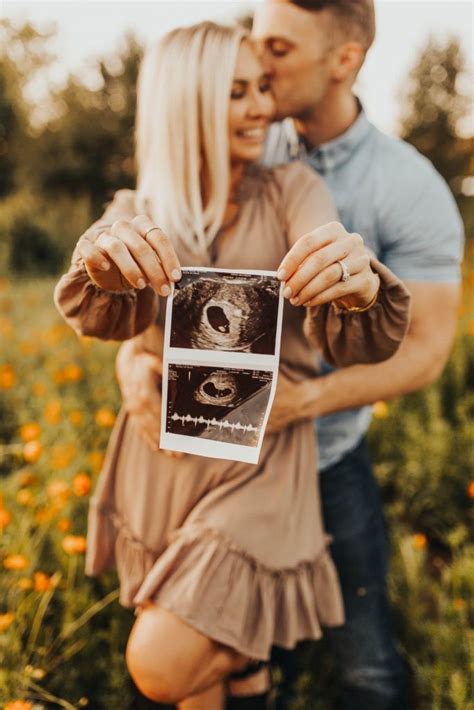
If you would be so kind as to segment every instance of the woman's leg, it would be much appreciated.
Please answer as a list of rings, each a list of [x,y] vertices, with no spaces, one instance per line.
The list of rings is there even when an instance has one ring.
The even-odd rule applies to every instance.
[[[225,688],[223,683],[218,683],[202,693],[191,697],[177,704],[178,710],[203,710],[204,708],[207,710],[224,710],[225,694]]]
[[[126,652],[126,662],[132,678],[142,694],[154,701],[175,704],[202,692],[222,681],[231,672],[245,668],[249,659],[230,648],[210,639],[187,624],[175,615],[150,603],[142,609],[135,622],[128,641]]]

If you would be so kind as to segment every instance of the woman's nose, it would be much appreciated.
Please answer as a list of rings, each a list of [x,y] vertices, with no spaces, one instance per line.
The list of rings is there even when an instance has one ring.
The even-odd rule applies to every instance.
[[[269,99],[267,94],[263,94],[259,91],[252,96],[248,109],[248,113],[251,117],[256,118],[261,117],[268,118],[271,114],[271,102]]]

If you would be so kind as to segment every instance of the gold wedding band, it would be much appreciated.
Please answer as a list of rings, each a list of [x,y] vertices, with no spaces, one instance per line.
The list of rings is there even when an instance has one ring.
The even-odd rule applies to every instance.
[[[157,226],[153,226],[146,230],[146,231],[143,236],[143,237],[145,240],[148,234],[149,233],[154,230],[158,230],[161,231],[159,227]]]

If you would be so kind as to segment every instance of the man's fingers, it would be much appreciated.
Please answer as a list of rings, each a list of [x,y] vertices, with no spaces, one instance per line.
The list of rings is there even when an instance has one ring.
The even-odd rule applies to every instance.
[[[131,224],[137,231],[155,251],[161,263],[168,280],[171,282],[180,280],[181,276],[181,269],[179,261],[171,241],[168,236],[145,215],[139,215],[132,220]]]

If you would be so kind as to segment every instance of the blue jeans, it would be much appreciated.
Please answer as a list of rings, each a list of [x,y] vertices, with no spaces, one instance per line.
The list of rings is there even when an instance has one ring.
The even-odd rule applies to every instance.
[[[404,664],[396,648],[385,584],[389,553],[386,526],[377,484],[374,477],[367,444],[365,439],[341,461],[320,473],[321,496],[326,530],[332,536],[331,553],[337,568],[343,592],[346,620],[343,627],[323,629],[336,664],[340,690],[337,710],[410,710]],[[294,661],[288,653],[277,652],[279,664],[288,679],[295,675]],[[282,692],[289,699],[291,695],[288,686]],[[278,704],[282,709],[289,706],[288,701]]]

